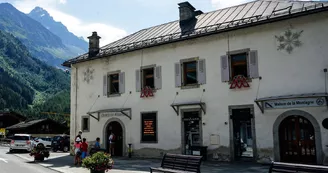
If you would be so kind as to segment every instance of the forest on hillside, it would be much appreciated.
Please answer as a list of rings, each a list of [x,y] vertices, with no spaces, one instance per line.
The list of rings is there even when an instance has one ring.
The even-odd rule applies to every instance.
[[[43,114],[42,112],[70,113],[70,74],[50,66],[32,56],[26,47],[20,41],[10,34],[0,30],[0,110],[8,110],[15,111],[27,116],[30,119],[35,119],[48,117],[60,121],[68,120],[70,117],[59,115],[51,115]]]

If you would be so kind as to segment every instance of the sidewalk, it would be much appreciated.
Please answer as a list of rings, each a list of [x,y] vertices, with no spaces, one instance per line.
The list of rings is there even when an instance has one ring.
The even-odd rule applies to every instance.
[[[234,164],[226,163],[220,163],[204,162],[201,167],[201,172],[204,173],[264,173],[268,172],[268,166],[262,166],[258,164],[250,163],[238,163]],[[149,173],[149,167],[156,167],[160,166],[161,160],[155,159],[140,159],[134,158],[130,159],[126,158],[114,158],[114,164],[113,169],[109,172],[116,173]],[[78,166],[74,166],[73,161],[73,157],[66,153],[50,153],[50,157],[43,162],[37,162],[41,165],[50,169],[55,170],[62,173],[90,173],[90,170]],[[33,157],[32,157],[27,154],[15,154],[15,155],[24,159],[28,161],[34,161]]]

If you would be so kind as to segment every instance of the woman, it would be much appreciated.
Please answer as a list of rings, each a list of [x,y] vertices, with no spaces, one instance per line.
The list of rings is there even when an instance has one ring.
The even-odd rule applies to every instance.
[[[82,145],[81,140],[81,138],[77,137],[75,141],[74,147],[75,147],[74,153],[75,151],[74,163],[75,165],[80,164],[81,164],[81,143]]]

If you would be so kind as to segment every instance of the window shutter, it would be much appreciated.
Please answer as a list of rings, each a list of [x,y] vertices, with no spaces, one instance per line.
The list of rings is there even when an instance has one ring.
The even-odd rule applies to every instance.
[[[109,76],[105,75],[103,77],[103,96],[107,96],[108,92],[108,77]]]
[[[198,84],[206,84],[206,70],[205,59],[201,59],[198,61],[197,76]]]
[[[257,78],[259,77],[258,62],[258,54],[257,50],[251,50],[248,57],[249,74],[249,77],[252,78]]]
[[[162,79],[161,66],[156,66],[154,69],[154,74],[155,78],[154,82],[155,80],[155,89],[161,89],[162,87]]]
[[[175,63],[175,83],[176,87],[180,87],[181,85],[181,64],[179,63]]]
[[[230,79],[230,71],[229,64],[228,55],[222,55],[221,58],[221,81],[224,82],[228,82]]]
[[[136,70],[136,92],[140,92],[141,90],[141,85],[140,74],[140,70],[138,70],[140,69]]]
[[[119,75],[119,91],[121,94],[125,92],[125,72],[121,72]]]

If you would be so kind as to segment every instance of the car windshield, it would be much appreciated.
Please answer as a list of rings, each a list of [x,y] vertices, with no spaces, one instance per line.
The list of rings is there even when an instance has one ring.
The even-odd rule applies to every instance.
[[[56,136],[52,139],[56,141],[58,140],[61,140],[63,138],[60,136]]]
[[[14,136],[14,140],[29,140],[29,136]]]

